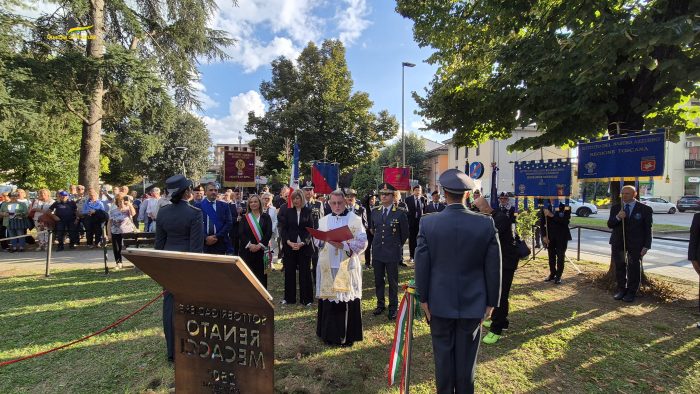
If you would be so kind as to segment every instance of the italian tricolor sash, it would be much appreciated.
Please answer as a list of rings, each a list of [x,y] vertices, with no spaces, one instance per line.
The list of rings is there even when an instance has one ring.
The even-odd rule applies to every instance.
[[[396,320],[395,332],[389,361],[388,378],[388,383],[390,387],[399,381],[399,389],[402,394],[408,386],[411,352],[413,325],[413,320],[420,315],[419,298],[415,289],[415,285],[413,279],[408,284],[403,285],[405,292],[400,303]]]
[[[266,272],[268,272],[272,267],[272,260],[271,256],[272,252],[268,245],[264,245],[262,242],[263,232],[258,220],[252,213],[247,213],[245,217],[248,224],[257,242],[263,249],[263,261]]]

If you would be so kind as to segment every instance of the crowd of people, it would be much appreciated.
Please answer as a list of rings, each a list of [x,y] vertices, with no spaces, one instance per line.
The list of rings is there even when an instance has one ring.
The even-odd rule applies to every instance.
[[[405,199],[387,182],[358,201],[355,189],[338,189],[327,195],[315,194],[313,182],[303,182],[300,188],[292,191],[284,185],[275,196],[265,187],[260,194],[243,195],[234,189],[220,190],[215,182],[196,186],[181,175],[169,178],[164,193],[157,186],[140,198],[126,187],[87,189],[78,185],[57,192],[54,201],[47,189],[38,190],[36,199],[30,202],[22,189],[0,196],[0,215],[5,236],[2,247],[12,252],[23,252],[27,230],[36,227],[38,251],[50,247],[45,229],[56,231],[57,252],[63,250],[67,236],[69,248],[74,249],[83,235],[90,249],[111,240],[116,264],[120,269],[123,234],[137,232],[142,223],[144,231],[155,232],[155,249],[240,256],[265,288],[274,261],[282,264],[284,288],[281,304],[317,308],[317,336],[329,345],[350,346],[362,339],[362,255],[367,269],[373,269],[376,305],[372,315],[396,319],[399,293],[398,280],[400,266],[413,263],[422,307],[431,326],[438,392],[473,392],[474,368],[479,341],[495,345],[509,326],[509,294],[522,252],[518,247],[516,224],[519,216],[508,193],[501,193],[497,207],[485,199],[464,172],[449,169],[441,176],[442,194],[437,190],[424,197],[421,186],[415,186]],[[651,247],[652,210],[637,201],[634,186],[624,186],[621,192],[621,203],[611,207],[607,224],[611,231],[610,243],[617,283],[614,299],[632,303],[639,291],[641,259]],[[550,274],[543,280],[561,285],[570,230],[571,209],[564,201],[540,202],[538,229],[548,253]],[[174,359],[174,341],[172,325],[172,294],[164,297],[164,324],[170,361]],[[348,226],[353,237],[342,242],[313,239],[308,228],[328,231]],[[700,213],[693,220],[689,258],[700,274]],[[483,326],[490,330],[486,336],[472,335]],[[402,253],[408,241],[409,259]]]

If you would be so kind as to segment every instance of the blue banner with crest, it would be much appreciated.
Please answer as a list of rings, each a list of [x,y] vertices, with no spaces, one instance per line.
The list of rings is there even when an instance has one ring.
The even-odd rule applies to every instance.
[[[571,190],[572,172],[570,159],[550,160],[544,161],[527,161],[515,162],[514,167],[514,174],[515,192],[516,196],[527,197],[552,198],[565,197],[571,196]]]
[[[663,175],[664,168],[665,138],[665,129],[659,129],[652,132],[646,131],[642,132],[625,134],[602,139],[579,143],[578,154],[579,158],[578,167],[578,178],[585,181],[606,180],[633,180],[637,177],[659,177]]]

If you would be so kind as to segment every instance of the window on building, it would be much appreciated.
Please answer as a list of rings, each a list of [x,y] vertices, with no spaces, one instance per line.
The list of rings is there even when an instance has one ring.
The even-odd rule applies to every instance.
[[[239,150],[238,147],[233,147],[234,152],[235,151],[238,151]]]
[[[459,147],[457,146],[455,146],[455,160],[458,160],[459,158]]]
[[[692,160],[700,160],[700,147],[690,147],[689,150],[689,159]]]

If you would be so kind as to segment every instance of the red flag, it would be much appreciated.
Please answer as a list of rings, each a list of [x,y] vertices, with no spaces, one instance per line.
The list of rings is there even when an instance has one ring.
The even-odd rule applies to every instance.
[[[388,183],[395,187],[399,191],[411,191],[410,182],[410,168],[406,167],[385,167],[383,173],[383,178],[384,182]]]

